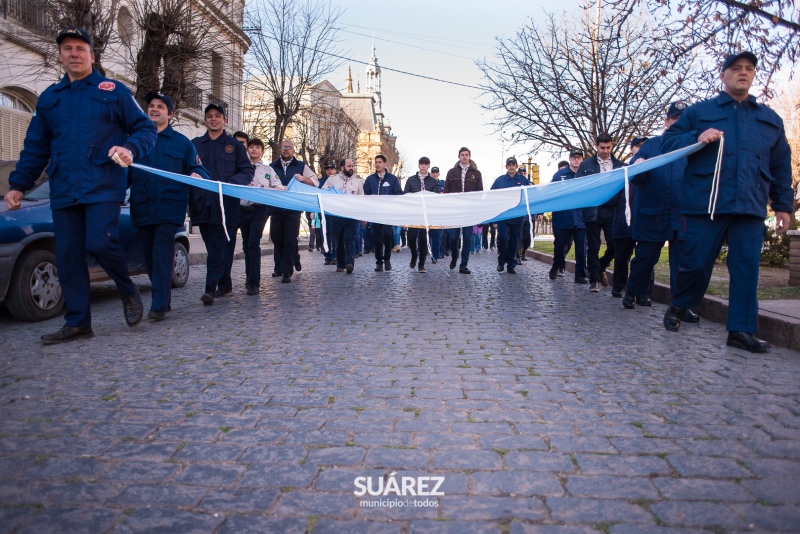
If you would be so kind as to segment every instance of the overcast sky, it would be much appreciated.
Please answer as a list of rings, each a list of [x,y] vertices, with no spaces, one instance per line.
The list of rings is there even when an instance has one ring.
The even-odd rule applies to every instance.
[[[374,29],[376,53],[382,72],[382,97],[384,114],[390,120],[399,148],[416,170],[416,161],[424,155],[444,171],[456,164],[459,147],[467,145],[484,177],[485,189],[489,188],[494,179],[505,172],[503,159],[510,155],[522,156],[525,147],[503,147],[491,123],[491,115],[480,107],[481,91],[414,77],[390,71],[390,68],[474,86],[482,80],[474,60],[494,57],[496,36],[512,36],[531,16],[540,21],[545,11],[580,10],[578,0],[543,1],[499,0],[492,2],[465,0],[406,0],[399,2],[377,2],[373,0],[347,0],[339,3],[347,10],[341,19],[344,29],[340,46],[355,60],[369,62]],[[546,182],[557,168],[548,155],[533,156],[533,161],[540,164],[542,177]],[[347,67],[347,62],[329,80],[340,90],[344,91]],[[364,91],[366,65],[351,62],[354,84],[359,78]]]

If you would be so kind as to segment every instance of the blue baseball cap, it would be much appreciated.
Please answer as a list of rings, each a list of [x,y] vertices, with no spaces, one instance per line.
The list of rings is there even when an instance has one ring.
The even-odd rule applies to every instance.
[[[667,113],[667,117],[670,118],[678,117],[689,105],[684,101],[675,101],[677,102],[672,102],[669,106]]]
[[[741,59],[745,59],[753,63],[754,67],[756,67],[758,62],[758,58],[751,52],[746,51],[738,54],[732,54],[726,57],[723,63],[722,67],[722,71],[727,70],[736,60]]]
[[[174,106],[172,100],[166,95],[153,91],[146,93],[145,100],[148,105],[154,99],[159,99],[163,101],[167,108],[170,114],[174,112]]]
[[[92,39],[90,35],[84,30],[80,28],[76,27],[68,27],[60,30],[57,35],[56,42],[59,46],[63,40],[67,38],[74,38],[82,40],[87,43],[91,47],[93,47]]]
[[[643,143],[649,139],[648,137],[643,136],[641,137],[635,137],[631,140],[630,145],[631,149],[632,148]]]
[[[225,105],[213,103],[209,103],[206,107],[204,111],[204,115],[208,113],[208,111],[213,109],[219,111],[227,121],[227,113],[225,109],[226,107]]]

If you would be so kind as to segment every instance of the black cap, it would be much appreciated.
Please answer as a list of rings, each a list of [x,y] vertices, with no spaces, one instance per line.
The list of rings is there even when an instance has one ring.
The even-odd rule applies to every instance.
[[[204,111],[204,115],[208,113],[208,111],[213,109],[218,111],[222,114],[225,119],[227,119],[227,114],[225,108],[226,106],[219,104],[213,103],[209,103],[206,107]]]
[[[514,157],[510,157],[506,159],[506,166],[513,163],[515,165],[517,165],[518,164],[516,158]]]
[[[434,172],[438,172],[436,173],[440,172],[439,168],[435,166],[435,167],[432,168],[430,172],[432,173]]]
[[[678,117],[688,106],[687,102],[681,101],[678,101],[671,103],[668,109],[667,113],[667,117],[670,118]]]
[[[646,137],[642,136],[643,137],[635,137],[631,140],[630,145],[631,149],[632,148],[643,143],[649,139],[650,138]]]
[[[527,169],[525,165],[523,165],[519,167],[518,172],[522,174],[526,174],[527,173]]]
[[[326,163],[323,168],[326,169],[336,169],[336,166],[332,163],[328,162],[330,163]]]
[[[76,38],[82,40],[87,43],[92,47],[93,45],[91,37],[86,31],[80,28],[74,27],[69,27],[59,30],[56,40],[56,42],[59,46],[63,40],[67,38]]]
[[[578,155],[582,157],[584,156],[582,149],[576,148],[572,148],[569,153],[569,155],[570,157]]]
[[[151,91],[146,94],[145,100],[148,105],[154,99],[159,99],[163,101],[168,109],[169,113],[174,113],[174,106],[172,100],[167,96],[154,91]]]
[[[736,60],[741,59],[745,59],[753,63],[754,67],[758,66],[757,65],[758,59],[752,52],[745,51],[738,54],[732,54],[726,57],[723,63],[722,68],[722,72],[728,69]]]

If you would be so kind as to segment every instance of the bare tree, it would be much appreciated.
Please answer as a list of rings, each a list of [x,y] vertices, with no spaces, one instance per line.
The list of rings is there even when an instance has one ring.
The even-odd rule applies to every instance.
[[[251,6],[245,18],[247,26],[254,28],[251,34],[252,44],[247,59],[248,87],[263,94],[260,98],[272,118],[271,130],[263,139],[272,149],[272,158],[276,159],[279,154],[279,146],[293,122],[297,120],[304,103],[304,97],[309,89],[340,65],[341,60],[334,56],[344,54],[335,47],[339,30],[338,21],[343,11],[321,0],[256,0]]]
[[[633,17],[615,10],[596,11],[586,8],[579,20],[572,14],[548,14],[543,28],[531,20],[510,39],[497,39],[497,52],[494,61],[477,62],[486,79],[481,85],[492,100],[483,107],[496,113],[495,126],[514,143],[525,144],[534,152],[560,153],[573,146],[592,151],[597,133],[608,132],[617,140],[615,152],[619,157],[626,142],[634,136],[652,133],[661,128],[667,106],[672,101],[690,96],[696,98],[710,94],[711,86],[704,78],[694,75],[695,63],[693,57],[677,64],[669,54],[662,52],[666,36],[653,27],[644,15]]]
[[[800,185],[800,82],[796,79],[778,89],[778,96],[768,103],[783,118],[787,141],[791,147],[792,159],[792,182],[795,193],[794,211],[800,210],[800,201],[797,197],[797,192]]]
[[[641,8],[652,12],[660,27],[669,38],[663,45],[679,62],[699,52],[704,53],[716,59],[718,65],[727,54],[746,50],[754,52],[759,58],[758,82],[762,85],[763,97],[768,97],[776,73],[783,67],[796,63],[800,54],[800,5],[794,0],[750,0],[746,1],[726,0],[596,0],[628,16]]]

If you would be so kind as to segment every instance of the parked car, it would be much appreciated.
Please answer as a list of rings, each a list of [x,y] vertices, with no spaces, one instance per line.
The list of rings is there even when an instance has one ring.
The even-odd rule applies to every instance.
[[[24,196],[19,210],[9,211],[4,202],[0,202],[0,299],[14,318],[24,321],[40,321],[54,317],[62,311],[64,301],[59,283],[54,246],[54,232],[52,214],[50,207],[50,190],[47,178],[44,174],[35,187]],[[123,204],[119,220],[120,240],[126,254],[131,274],[140,274],[146,272],[142,250],[137,238],[137,231],[131,222],[129,206]],[[183,287],[189,279],[189,239],[185,228],[180,228],[175,237],[175,252],[172,281],[173,287]],[[17,161],[0,161],[0,199],[8,192],[8,176],[15,167]],[[107,280],[107,275],[92,256],[87,255],[91,282]]]

